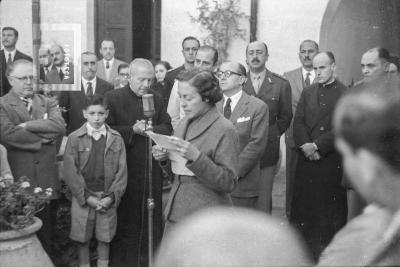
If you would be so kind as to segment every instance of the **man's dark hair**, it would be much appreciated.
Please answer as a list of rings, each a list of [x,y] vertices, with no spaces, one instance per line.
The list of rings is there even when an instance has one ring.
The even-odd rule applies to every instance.
[[[378,58],[386,62],[389,62],[390,60],[390,55],[389,51],[385,48],[381,47],[376,47],[371,49],[370,49],[366,52],[377,52],[378,54]]]
[[[19,33],[18,32],[15,28],[7,26],[7,27],[2,28],[2,32],[7,31],[5,30],[10,30],[14,32],[15,36],[18,38]]]
[[[222,99],[222,91],[219,86],[219,82],[217,78],[213,74],[211,71],[201,70],[195,68],[190,70],[184,70],[180,72],[176,79],[182,82],[188,82],[191,86],[195,87],[202,98],[203,101],[213,105]]]
[[[188,36],[184,38],[182,42],[182,50],[184,47],[184,43],[189,40],[192,40],[197,42],[199,47],[200,47],[200,41],[196,38],[192,36]]]
[[[218,61],[218,53],[217,49],[214,48],[214,47],[207,45],[202,45],[204,46],[200,46],[199,51],[201,50],[202,51],[212,51],[213,53],[213,65],[216,65]]]
[[[117,71],[119,75],[121,69],[128,68],[129,70],[129,64],[125,63],[122,63],[118,66]]]
[[[154,67],[158,65],[163,65],[166,69],[167,71],[171,69],[172,69],[172,68],[169,62],[167,61],[158,61],[154,66]]]
[[[108,105],[106,100],[102,95],[98,94],[93,94],[95,95],[86,97],[86,100],[84,105],[84,109],[86,109],[90,106],[98,105],[103,106],[106,110],[108,109]]]
[[[115,41],[113,39],[109,38],[106,38],[102,40],[100,44],[100,49],[102,45],[102,44],[104,41],[108,41],[113,43],[115,49]]]
[[[240,63],[238,63],[238,73],[242,75],[242,76],[246,76],[246,68]]]
[[[315,46],[317,53],[319,50],[319,46],[317,42],[313,40],[307,39],[308,40],[303,40],[300,45],[299,48],[299,50],[301,50],[301,46],[305,43],[311,43]]]
[[[397,77],[393,77],[385,86],[385,93],[378,95],[366,90],[360,93],[350,94],[342,98],[337,106],[335,113],[335,132],[336,136],[341,137],[354,151],[363,148],[368,150],[379,157],[395,171],[400,172],[400,79]]]

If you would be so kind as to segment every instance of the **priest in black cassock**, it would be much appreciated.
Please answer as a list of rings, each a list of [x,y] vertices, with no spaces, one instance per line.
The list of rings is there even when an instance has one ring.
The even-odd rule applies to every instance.
[[[145,175],[146,165],[146,138],[144,134],[145,126],[145,119],[143,115],[142,95],[149,93],[154,95],[155,114],[153,118],[153,128],[154,132],[170,136],[172,129],[170,118],[163,103],[163,98],[149,88],[154,78],[154,69],[150,61],[138,58],[130,63],[130,73],[129,84],[120,89],[112,91],[106,94],[109,108],[108,124],[122,135],[126,147],[128,174],[128,181],[126,191],[121,201],[118,211],[117,234],[111,244],[111,266],[148,266],[148,214],[147,210],[148,182]],[[154,245],[157,246],[161,240],[162,234],[162,173],[157,163],[153,161],[153,196],[155,200],[154,221]]]
[[[347,88],[334,77],[335,64],[334,55],[330,52],[323,52],[316,55],[313,60],[313,66],[316,73],[317,82],[304,89],[300,98],[294,119],[293,130],[294,140],[298,149],[298,160],[295,173],[293,198],[290,221],[299,229],[310,249],[315,260],[317,260],[321,252],[329,243],[334,235],[346,222],[347,210],[346,191],[341,185],[343,171],[341,158],[334,146],[334,137],[332,129],[332,117],[336,103]]]

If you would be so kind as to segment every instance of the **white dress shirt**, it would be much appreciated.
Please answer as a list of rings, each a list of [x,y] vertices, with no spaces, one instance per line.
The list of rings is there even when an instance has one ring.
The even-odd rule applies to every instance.
[[[89,81],[82,77],[81,80],[82,78],[82,83],[84,90],[85,94],[87,94],[88,81],[89,83],[90,81],[93,89],[93,94],[95,94],[96,84],[96,80],[97,82],[96,76],[91,80]]]
[[[107,130],[104,124],[98,129],[93,128],[89,123],[86,123],[87,133],[89,136],[93,137],[96,141],[100,139],[101,137],[102,136],[106,137],[107,135]]]
[[[109,62],[108,60],[109,64],[109,68],[108,69],[106,68],[107,62],[107,60],[103,59],[104,68],[106,77],[106,80],[109,81],[110,79],[111,72],[114,60],[114,58],[112,58]]]
[[[224,95],[224,101],[223,108],[225,108],[226,102],[228,98],[232,99],[231,100],[231,105],[230,103],[232,113],[233,111],[234,110],[242,95],[242,90],[239,91],[239,92],[230,97],[227,97],[228,96]]]
[[[304,82],[307,76],[307,73],[310,73],[310,77],[309,75],[310,80],[310,84],[313,84],[313,82],[315,78],[315,72],[314,70],[308,71],[303,67],[302,68],[302,73]]]
[[[9,55],[10,54],[11,54],[11,58],[12,62],[14,62],[14,58],[16,53],[16,49],[12,50],[14,51],[9,52],[4,49],[5,57],[7,63]]]

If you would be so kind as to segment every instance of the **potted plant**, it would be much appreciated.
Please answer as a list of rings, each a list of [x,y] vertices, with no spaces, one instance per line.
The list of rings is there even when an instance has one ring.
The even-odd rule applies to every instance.
[[[44,250],[36,236],[36,232],[41,228],[42,224],[41,220],[34,215],[44,208],[52,194],[52,188],[43,189],[39,187],[33,188],[30,183],[28,177],[22,177],[15,183],[9,180],[0,180],[0,261],[2,267],[35,266],[54,266]]]

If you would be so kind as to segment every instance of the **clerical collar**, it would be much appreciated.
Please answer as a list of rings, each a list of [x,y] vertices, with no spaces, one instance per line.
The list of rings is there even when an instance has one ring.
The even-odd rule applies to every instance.
[[[332,84],[336,81],[336,78],[333,79],[333,80],[327,83],[321,85],[324,87],[326,87]]]

